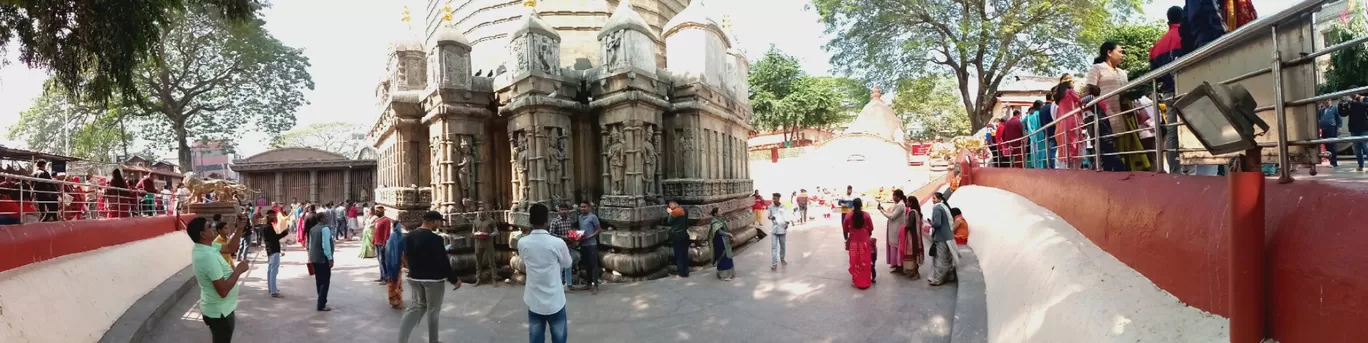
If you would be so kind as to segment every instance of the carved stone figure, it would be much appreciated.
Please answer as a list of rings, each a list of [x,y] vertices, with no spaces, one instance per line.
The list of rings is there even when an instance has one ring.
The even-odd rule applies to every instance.
[[[644,166],[643,171],[643,184],[642,189],[648,194],[653,194],[654,187],[654,180],[656,172],[655,168],[657,160],[657,155],[655,146],[657,139],[653,129],[648,126],[643,133],[642,156]]]
[[[563,134],[558,133],[554,139],[552,139],[549,145],[551,154],[546,167],[548,174],[547,179],[550,196],[554,199],[559,199],[562,194],[561,186],[564,176],[564,171],[563,164],[566,158],[565,148],[563,143],[566,138]]]
[[[454,50],[454,48],[443,48],[443,69],[446,73],[444,80],[445,85],[450,86],[455,86],[466,77],[467,73],[463,69],[463,64],[458,55]]]
[[[516,168],[515,178],[525,198],[527,196],[528,182],[527,174],[528,170],[527,161],[527,137],[524,135],[519,135],[513,148],[514,161],[513,162]]]
[[[429,146],[431,157],[429,161],[428,161],[431,168],[431,172],[430,176],[433,186],[440,186],[444,180],[441,171],[441,155],[442,141],[437,139],[433,139],[429,141]]]
[[[540,70],[548,73],[555,74],[555,67],[558,61],[555,60],[554,51],[555,47],[550,43],[552,42],[550,38],[542,37],[539,40],[537,58],[537,66]]]
[[[474,164],[472,156],[474,153],[470,148],[468,138],[461,136],[458,148],[455,152],[456,167],[458,175],[457,184],[461,195],[467,198],[471,196],[469,191],[473,182],[471,178],[471,170]]]
[[[621,133],[617,128],[613,128],[609,136],[609,144],[607,150],[609,166],[611,190],[611,194],[616,195],[621,195],[623,191],[623,181],[625,170],[625,147]]]

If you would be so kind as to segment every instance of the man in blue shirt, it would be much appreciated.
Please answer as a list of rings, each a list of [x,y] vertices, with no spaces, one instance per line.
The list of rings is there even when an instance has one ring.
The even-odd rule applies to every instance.
[[[601,227],[599,218],[594,214],[590,212],[590,204],[586,201],[581,201],[579,205],[580,216],[578,222],[578,229],[582,232],[578,241],[581,254],[581,262],[587,278],[585,287],[590,289],[592,294],[596,295],[598,292],[600,270],[597,251],[597,236],[600,232]]]
[[[1342,119],[1339,114],[1338,106],[1328,101],[1321,105],[1318,114],[1318,122],[1320,130],[1320,138],[1336,138],[1339,130],[1342,125]],[[1338,152],[1336,149],[1336,144],[1330,143],[1324,144],[1325,149],[1329,154],[1329,161],[1332,168],[1337,167],[1337,160]]]

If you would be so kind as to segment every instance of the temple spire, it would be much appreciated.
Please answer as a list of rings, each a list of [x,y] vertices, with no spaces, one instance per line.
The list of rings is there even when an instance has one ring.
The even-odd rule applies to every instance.
[[[874,85],[871,90],[871,99],[874,100],[882,100],[881,97],[882,92],[881,94],[880,88],[876,85]]]

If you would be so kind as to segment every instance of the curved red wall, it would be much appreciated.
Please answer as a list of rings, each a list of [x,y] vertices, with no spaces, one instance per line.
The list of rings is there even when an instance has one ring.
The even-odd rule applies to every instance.
[[[183,227],[180,222],[194,218],[193,213],[179,216],[164,216],[74,221],[70,222],[49,222],[19,225],[0,226],[0,272],[66,255],[84,252],[159,236]]]
[[[1143,173],[1118,173],[1068,170],[1041,170],[977,168],[971,170],[974,184],[1002,189],[1021,195],[1061,216],[1096,244],[1190,306],[1228,317],[1229,227],[1227,178]],[[1368,184],[1340,182],[1298,181],[1284,185],[1266,182],[1266,225],[1269,289],[1268,317],[1271,336],[1283,342],[1368,342],[1368,294]]]

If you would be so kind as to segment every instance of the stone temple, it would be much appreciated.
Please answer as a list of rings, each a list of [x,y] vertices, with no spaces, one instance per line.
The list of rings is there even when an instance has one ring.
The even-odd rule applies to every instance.
[[[728,221],[739,242],[756,236],[748,210],[752,202],[746,147],[752,112],[747,99],[749,64],[730,33],[704,1],[659,0],[511,2],[486,0],[447,2],[429,1],[426,30],[410,29],[393,42],[383,78],[377,87],[378,118],[367,139],[378,152],[376,202],[392,209],[386,214],[413,228],[422,212],[434,209],[448,214],[453,266],[463,275],[474,273],[473,242],[469,237],[471,216],[481,205],[496,219],[520,228],[528,225],[526,210],[534,203],[572,205],[584,200],[592,203],[607,230],[599,236],[604,279],[625,281],[665,277],[671,256],[664,225],[666,200],[675,200],[685,206],[692,223],[694,265],[710,263],[712,249],[702,241],[713,207]],[[506,233],[497,241],[514,271],[522,267],[512,252],[517,240]]]

